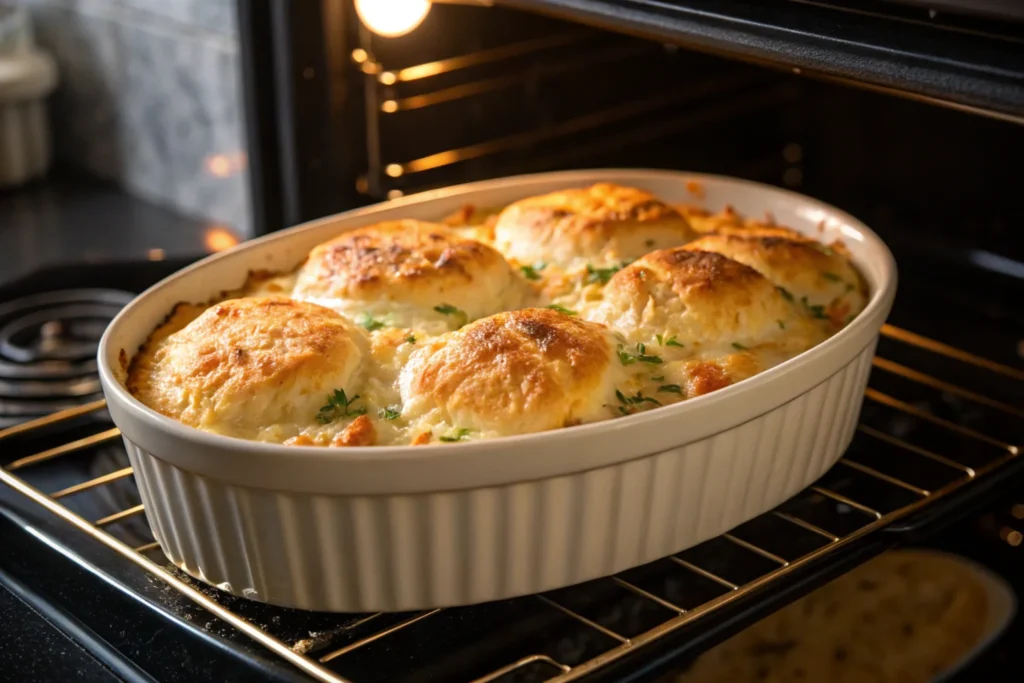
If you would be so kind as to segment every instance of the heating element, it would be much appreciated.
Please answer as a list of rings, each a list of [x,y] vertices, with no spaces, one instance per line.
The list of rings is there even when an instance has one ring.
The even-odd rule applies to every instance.
[[[1024,372],[887,324],[881,339],[856,438],[844,458],[814,485],[781,506],[695,548],[615,576],[544,594],[484,605],[399,614],[323,614],[258,605],[202,585],[169,564],[143,524],[144,510],[137,498],[107,495],[106,500],[123,500],[122,507],[99,516],[76,512],[75,502],[119,486],[131,489],[131,468],[114,459],[95,456],[97,448],[119,441],[118,429],[91,429],[89,434],[16,459],[0,470],[0,481],[141,568],[204,610],[215,615],[317,680],[329,682],[379,680],[567,681],[616,676],[615,666],[632,655],[685,639],[695,649],[703,640],[693,635],[741,601],[771,609],[800,595],[801,578],[886,532],[895,544],[900,533],[926,525],[945,506],[957,504],[1020,470],[1024,412],[1014,403],[1024,384]],[[104,409],[104,401],[98,400],[0,431],[0,440],[12,443],[38,438]],[[92,464],[89,477],[46,492],[34,485],[34,473],[59,460],[82,459],[107,463],[108,470],[98,474]]]

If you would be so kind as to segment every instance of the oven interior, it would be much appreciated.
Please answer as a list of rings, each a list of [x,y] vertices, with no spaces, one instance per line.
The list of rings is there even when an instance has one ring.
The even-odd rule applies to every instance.
[[[278,47],[253,57],[246,79],[255,123],[252,148],[258,224],[266,230],[382,199],[471,180],[551,169],[642,166],[728,174],[792,188],[847,209],[878,231],[895,252],[902,280],[896,306],[881,338],[855,441],[840,464],[796,498],[724,535],[664,560],[584,585],[492,604],[405,614],[320,614],[264,606],[200,585],[168,565],[150,533],[119,437],[106,418],[88,354],[29,367],[9,352],[73,306],[97,306],[95,289],[139,291],[180,264],[162,263],[160,271],[56,269],[3,290],[0,326],[20,330],[0,351],[0,393],[26,381],[31,389],[1,401],[0,524],[20,560],[8,571],[34,576],[57,602],[73,592],[110,618],[88,622],[126,679],[158,658],[179,657],[185,673],[244,675],[272,680],[439,681],[650,680],[809,590],[891,546],[919,541],[1005,495],[1010,501],[969,533],[986,535],[1002,553],[1022,542],[1012,503],[1022,475],[1024,291],[1020,154],[1024,151],[1024,131],[1006,116],[983,116],[843,85],[514,9],[436,5],[418,29],[400,38],[380,39],[359,23],[348,2],[325,0],[261,13],[241,2],[243,30]],[[180,635],[173,645],[136,643],[111,607],[124,601],[145,603],[147,619]],[[263,61],[269,82],[255,89],[251,70]],[[24,300],[41,286],[75,293]],[[86,325],[73,330],[87,346],[97,331]],[[35,539],[56,550],[60,561],[47,560]],[[90,320],[111,315],[91,308]],[[962,22],[977,32],[978,18]]]

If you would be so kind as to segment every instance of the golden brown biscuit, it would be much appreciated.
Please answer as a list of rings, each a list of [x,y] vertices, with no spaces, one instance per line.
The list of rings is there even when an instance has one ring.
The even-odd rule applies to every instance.
[[[377,224],[346,233],[314,248],[299,272],[293,296],[332,308],[371,329],[382,326],[456,328],[469,321],[520,305],[522,281],[498,251],[480,242],[459,236],[444,226],[413,220],[403,220]]]
[[[767,279],[754,269],[716,253],[677,248],[651,253],[616,273],[605,288],[603,302],[587,313],[587,318],[606,324],[625,335],[631,343],[643,343],[667,355],[678,357],[696,353],[728,354],[765,346],[790,353],[802,352],[824,337],[804,313]]]
[[[810,240],[734,232],[736,233],[707,235],[687,245],[686,249],[719,253],[755,269],[783,290],[783,296],[790,296],[805,308],[811,316],[823,321],[831,330],[839,329],[864,308],[867,298],[863,282],[849,261],[835,250]]]
[[[213,305],[181,329],[141,350],[133,365],[127,386],[138,399],[159,412],[194,427],[224,434],[253,437],[260,428],[282,423],[307,423],[313,420],[328,394],[337,389],[352,389],[368,349],[366,333],[330,309],[281,297],[237,298]]]
[[[442,438],[472,438],[535,432],[612,417],[617,384],[623,373],[615,353],[617,341],[607,328],[549,309],[525,309],[487,317],[429,343],[415,352],[400,378],[404,417],[417,424],[420,431],[433,431]]]
[[[646,191],[600,182],[590,187],[564,190],[519,201],[506,208],[500,215],[494,230],[496,246],[506,254],[522,263],[546,262],[563,266],[577,265],[584,262],[599,265],[632,260],[654,250],[680,245],[695,238],[696,234],[681,214]]]

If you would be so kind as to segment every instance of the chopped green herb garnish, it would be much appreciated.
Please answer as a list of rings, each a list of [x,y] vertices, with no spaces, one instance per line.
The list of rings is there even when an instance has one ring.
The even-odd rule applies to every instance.
[[[357,323],[369,331],[376,331],[386,326],[384,322],[375,319],[370,315],[364,311],[357,320]]]
[[[541,279],[539,272],[545,269],[547,264],[543,262],[538,262],[531,265],[526,265],[520,266],[520,269],[526,279],[535,281]]]
[[[586,283],[591,284],[596,283],[607,284],[613,275],[627,265],[629,262],[622,262],[620,265],[603,268],[596,268],[588,263],[586,267],[587,272]]]
[[[619,344],[617,348],[617,354],[620,360],[623,365],[630,365],[636,361],[654,364],[661,364],[663,361],[661,357],[653,355],[646,354],[646,348],[644,344],[638,342],[635,353],[625,350],[625,344]]]
[[[676,340],[676,334],[666,339],[661,335],[657,333],[656,338],[659,345],[666,346],[685,348],[684,345]]]
[[[794,297],[789,291],[782,287],[777,287],[777,289],[784,298],[788,301],[794,301]]]
[[[577,315],[577,312],[564,307],[557,304],[550,304],[546,308],[554,310],[563,314],[573,316]]]
[[[395,406],[390,406],[378,410],[378,416],[386,420],[393,420],[397,419],[400,415],[400,410]]]
[[[667,393],[672,393],[682,395],[682,389],[679,385],[673,384],[668,385],[664,385],[660,386],[657,390],[658,392]]]
[[[735,349],[740,350],[747,350],[747,347],[739,343],[733,341],[732,345]]]
[[[413,335],[408,335],[405,339],[406,342],[410,344],[415,344],[417,340],[415,336]]]
[[[343,389],[337,389],[331,394],[327,396],[327,404],[321,407],[316,417],[317,421],[321,424],[327,424],[340,417],[352,417],[365,414],[367,411],[366,407],[353,408],[352,404],[361,397],[357,394],[349,399]]]
[[[846,283],[846,291],[847,293],[852,291],[856,288],[855,287],[854,285],[850,283]]]
[[[460,309],[447,303],[434,307],[434,310],[440,314],[454,316],[458,322],[458,327],[464,326],[468,321],[468,315]]]
[[[663,403],[652,397],[644,396],[639,390],[635,396],[626,396],[620,390],[616,390],[616,396],[623,405],[618,407],[620,413],[625,415],[634,413],[634,407],[645,403],[649,403],[660,407]]]
[[[780,319],[781,320],[777,320],[778,325],[780,329],[786,329],[785,323]]]
[[[651,239],[647,239],[646,241],[645,239],[645,246],[650,247],[654,247],[656,243],[655,240]]]
[[[842,278],[835,274],[831,272],[821,272],[822,277],[830,281],[837,282],[842,282]]]
[[[801,298],[801,302],[808,310],[814,318],[823,319],[827,319],[827,315],[825,313],[825,306],[821,305],[813,305],[809,303],[808,298],[805,296]]]
[[[817,250],[826,255],[831,256],[836,255],[833,249],[825,245],[811,240],[810,245]]]
[[[651,381],[662,381],[666,378],[663,376],[654,376],[650,377]]]
[[[439,440],[443,442],[456,442],[466,439],[472,430],[465,428],[459,428],[452,434],[440,436]]]

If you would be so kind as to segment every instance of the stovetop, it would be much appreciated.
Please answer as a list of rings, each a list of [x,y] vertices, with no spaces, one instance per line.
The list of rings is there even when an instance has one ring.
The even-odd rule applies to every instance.
[[[307,680],[297,669],[143,571],[0,484],[0,618],[15,626],[0,630],[0,671],[35,680]],[[93,356],[105,322],[136,292],[184,265],[166,261],[52,268],[0,288],[0,428],[69,404],[83,404],[100,397]],[[1022,283],[1000,274],[906,259],[892,322],[900,328],[950,343],[1013,368],[1020,368],[1024,324],[1019,307]],[[399,640],[342,671],[356,680],[382,680],[377,673],[403,671],[404,680],[457,680],[458,660],[446,661],[442,649],[461,639],[479,636],[483,641],[465,656],[501,652],[511,642],[529,638],[562,640],[538,646],[581,658],[600,643],[560,621],[538,620],[515,600],[502,605],[463,608],[427,637]],[[55,494],[70,510],[108,530],[124,543],[162,561],[145,521],[124,450],[114,432],[73,458],[53,458],[18,471],[30,485]],[[930,535],[898,537],[971,555],[1024,590],[1023,496],[1016,478],[982,491],[955,513],[968,516],[935,536],[936,523],[914,522]],[[314,650],[326,642],[351,642],[407,619],[409,615],[331,615],[270,608],[198,587],[230,609],[296,647]],[[944,418],[1019,444],[1020,423],[953,391],[926,392],[899,373],[876,365],[872,387],[902,396]],[[1019,406],[1018,383],[993,379],[970,365],[959,366],[940,354],[914,354],[895,332],[881,340],[880,354],[984,394],[987,400]],[[76,439],[105,434],[110,425],[102,412],[83,416],[58,433],[2,441],[0,465],[15,467],[26,454],[44,452]],[[1005,636],[955,680],[1013,680],[1014,644],[1024,633],[1024,621],[1019,616]],[[897,542],[897,536],[876,534],[840,559],[786,589],[795,595]],[[867,427],[895,435],[926,434],[907,417],[870,401],[863,412]],[[691,649],[652,649],[649,656],[611,673],[608,680],[645,680],[664,668],[664,658],[695,654]],[[541,681],[558,672],[539,659],[492,680]],[[727,622],[740,616],[723,612],[721,629],[690,633],[701,650],[728,635]],[[636,629],[653,618],[640,603],[621,603]],[[748,611],[747,620],[790,599],[780,594],[777,602],[763,600]],[[76,493],[77,484],[109,475],[106,484]],[[544,636],[520,632],[532,623]]]

